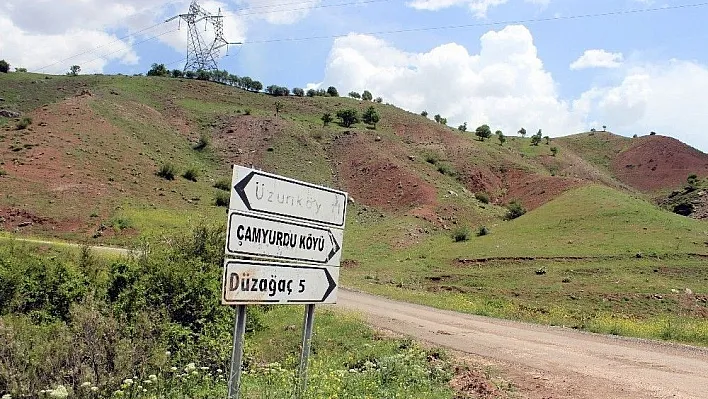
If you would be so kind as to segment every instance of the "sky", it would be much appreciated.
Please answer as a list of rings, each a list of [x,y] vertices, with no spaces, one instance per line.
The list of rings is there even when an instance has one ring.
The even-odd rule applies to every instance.
[[[230,41],[243,43],[221,50],[219,67],[239,76],[249,76],[268,85],[309,88],[336,86],[341,94],[368,90],[385,101],[415,113],[441,114],[453,127],[466,122],[471,129],[484,123],[511,135],[523,126],[529,133],[542,129],[544,135],[561,136],[606,127],[610,131],[627,136],[655,133],[671,136],[708,153],[708,107],[703,95],[708,92],[708,23],[708,4],[697,0],[406,0],[199,0],[202,9],[224,15],[224,37]],[[182,69],[185,63],[188,30],[184,21],[163,22],[171,17],[188,11],[190,0],[4,0],[0,5],[0,59],[35,72],[64,74],[71,65],[80,65],[82,73],[127,74],[146,73],[152,63],[165,63],[169,69]],[[199,32],[211,41],[214,33],[206,23],[200,23]]]

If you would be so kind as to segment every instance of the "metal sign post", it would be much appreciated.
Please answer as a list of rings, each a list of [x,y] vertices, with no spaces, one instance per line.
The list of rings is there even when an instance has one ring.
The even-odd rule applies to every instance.
[[[229,376],[228,399],[239,399],[242,358],[243,354],[243,344],[245,332],[246,316],[246,305],[237,305],[234,328],[233,347]]]
[[[304,397],[307,387],[307,371],[311,342],[314,318],[315,304],[308,304],[305,309],[305,313],[303,325],[302,348],[298,373],[299,385],[297,391],[297,397],[300,398]]]
[[[307,390],[307,370],[312,338],[315,303],[336,303],[348,193],[240,166],[234,165],[228,219],[221,304],[237,306],[227,399],[239,399],[239,394],[247,304],[305,304],[301,353],[296,391],[297,398],[302,398]],[[249,259],[228,259],[231,255]]]

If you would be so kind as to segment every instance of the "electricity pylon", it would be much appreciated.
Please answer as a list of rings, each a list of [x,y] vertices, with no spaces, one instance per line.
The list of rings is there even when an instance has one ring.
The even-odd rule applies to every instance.
[[[188,49],[186,62],[184,68],[184,72],[201,70],[208,71],[213,71],[218,70],[217,60],[220,58],[220,51],[223,47],[227,47],[227,53],[229,45],[233,45],[242,44],[239,42],[228,42],[223,35],[223,19],[220,8],[217,15],[212,15],[198,4],[197,0],[193,0],[190,5],[188,13],[175,16],[168,19],[164,22],[170,22],[176,19],[184,20],[188,26]],[[208,44],[203,32],[198,28],[197,24],[203,21],[205,22],[204,31],[205,33],[211,25],[214,34],[214,38],[212,42]]]

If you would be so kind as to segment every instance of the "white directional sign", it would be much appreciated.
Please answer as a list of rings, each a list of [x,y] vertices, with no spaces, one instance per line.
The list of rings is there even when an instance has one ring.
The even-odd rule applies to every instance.
[[[322,264],[333,266],[339,266],[341,255],[341,246],[343,235],[343,230],[337,228],[316,226],[294,221],[280,219],[255,213],[230,210],[229,213],[226,246],[226,253],[230,255],[265,257]]]
[[[232,305],[280,303],[312,304],[327,303],[336,303],[337,289],[337,282],[339,275],[339,267],[311,266],[279,263],[239,260],[225,260],[222,290],[222,304]]]
[[[259,212],[274,216],[286,217],[303,221],[344,228],[347,202],[347,193],[325,187],[235,165],[233,169],[233,184],[231,195],[230,207],[237,210]]]

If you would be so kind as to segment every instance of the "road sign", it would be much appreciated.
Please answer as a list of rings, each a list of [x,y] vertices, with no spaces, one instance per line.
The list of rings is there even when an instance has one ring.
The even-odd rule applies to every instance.
[[[233,175],[230,208],[238,210],[260,212],[275,216],[286,217],[309,222],[344,228],[347,202],[347,193],[325,187],[235,165],[233,169]]]
[[[265,257],[322,264],[332,266],[339,266],[341,255],[341,244],[344,230],[331,227],[323,227],[246,212],[230,210],[229,214],[226,244],[226,254],[231,255]]]
[[[339,268],[324,266],[310,266],[280,263],[239,260],[225,260],[222,290],[222,304],[232,305],[255,304],[327,304],[336,303]]]

